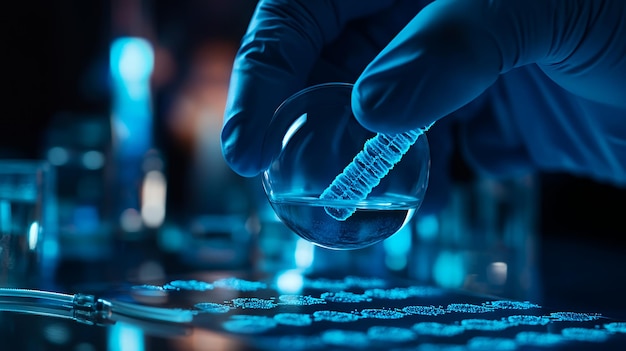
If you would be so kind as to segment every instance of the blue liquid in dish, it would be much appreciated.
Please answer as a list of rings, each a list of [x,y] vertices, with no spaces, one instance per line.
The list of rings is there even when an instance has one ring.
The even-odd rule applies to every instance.
[[[270,199],[271,206],[282,221],[299,236],[319,246],[332,249],[357,249],[372,245],[387,238],[400,230],[411,217],[419,203],[418,199],[404,196],[390,195],[383,197],[370,198],[365,202],[354,202],[342,200],[321,200],[314,196],[292,196]],[[355,213],[345,220],[338,221],[328,215],[324,209],[328,207],[339,208],[355,208]]]

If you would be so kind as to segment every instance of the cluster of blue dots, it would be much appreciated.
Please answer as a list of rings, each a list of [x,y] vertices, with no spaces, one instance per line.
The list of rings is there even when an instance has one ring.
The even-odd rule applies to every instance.
[[[453,313],[478,315],[501,310],[521,311],[541,308],[541,306],[525,301],[495,300],[479,304],[454,303],[443,306],[413,305],[396,308],[368,308],[346,312],[331,310],[318,310],[312,313],[277,313],[273,317],[238,313],[245,310],[267,310],[282,306],[301,306],[324,305],[330,302],[347,304],[369,302],[375,299],[400,300],[415,297],[427,297],[442,293],[439,289],[419,286],[385,289],[385,281],[374,278],[347,277],[342,280],[309,280],[304,282],[311,288],[328,289],[317,297],[309,295],[280,295],[276,298],[264,299],[253,297],[237,297],[222,303],[202,302],[194,305],[194,313],[227,314],[234,310],[238,310],[222,323],[223,330],[239,334],[262,334],[279,326],[306,327],[316,323],[349,323],[363,319],[393,320],[413,315],[436,316]],[[599,314],[572,312],[553,312],[546,316],[521,313],[499,319],[467,318],[453,323],[421,322],[405,328],[386,325],[371,326],[365,331],[358,331],[338,329],[326,329],[318,335],[280,337],[279,344],[292,349],[306,349],[312,346],[334,346],[365,347],[382,342],[402,343],[411,341],[422,335],[450,337],[473,331],[500,331],[518,326],[544,326],[554,322],[585,322],[598,321],[603,317]],[[503,338],[482,336],[472,337],[465,345],[449,344],[421,344],[417,350],[515,350],[519,347],[548,347],[571,342],[604,342],[614,334],[626,334],[626,322],[613,322],[591,328],[569,326],[557,332],[520,331],[512,338]],[[208,282],[193,280],[174,280],[162,286],[152,285],[136,286],[132,289],[158,292],[179,291],[206,291],[218,288],[242,291],[255,291],[268,288],[266,284],[237,278],[226,278]],[[362,289],[363,293],[356,293],[345,291],[354,287]]]

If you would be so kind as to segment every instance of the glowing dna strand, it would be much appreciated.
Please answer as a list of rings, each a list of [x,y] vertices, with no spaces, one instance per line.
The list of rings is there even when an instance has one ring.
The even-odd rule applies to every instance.
[[[366,141],[364,147],[344,169],[322,193],[319,199],[328,200],[348,200],[353,203],[364,200],[368,195],[400,160],[403,156],[422,134],[431,127],[422,128],[398,134],[377,134],[372,138]],[[339,221],[344,221],[357,211],[355,207],[332,207],[326,206],[325,210],[327,214]]]

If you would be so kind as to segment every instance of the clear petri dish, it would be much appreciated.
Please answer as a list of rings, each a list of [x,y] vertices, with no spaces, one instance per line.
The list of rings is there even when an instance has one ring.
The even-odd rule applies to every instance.
[[[367,142],[378,135],[361,126],[352,114],[351,103],[352,83],[328,83],[310,87],[295,94],[278,107],[265,135],[264,152],[272,154],[272,161],[268,169],[263,172],[262,183],[269,202],[279,218],[292,230],[301,237],[317,245],[332,249],[357,249],[369,246],[387,238],[400,230],[412,217],[421,204],[427,188],[430,163],[430,154],[426,134],[420,134],[403,156],[389,168],[388,172],[360,198],[345,196],[341,198],[329,199],[321,196],[363,149]],[[367,179],[355,174],[352,184],[357,191]],[[348,209],[349,215],[344,218],[333,216],[331,210]],[[380,156],[375,152],[369,152],[366,158],[376,158]]]

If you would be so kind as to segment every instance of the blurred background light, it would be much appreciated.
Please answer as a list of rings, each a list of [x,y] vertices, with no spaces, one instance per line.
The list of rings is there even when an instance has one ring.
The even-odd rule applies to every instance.
[[[161,226],[165,218],[166,210],[166,180],[164,175],[162,172],[153,170],[147,173],[144,178],[142,189],[141,214],[142,220],[146,227],[151,228],[155,228]]]
[[[383,241],[383,245],[385,252],[385,263],[388,268],[393,271],[398,271],[404,269],[407,265],[407,256],[410,252],[412,243],[411,232],[411,225],[405,225],[400,231]]]
[[[142,219],[139,212],[132,208],[128,208],[121,213],[119,221],[120,221],[120,225],[121,229],[125,232],[139,232],[142,228]]]
[[[69,154],[66,148],[61,147],[57,146],[58,147],[52,147],[48,150],[47,154],[47,158],[50,163],[55,166],[61,166],[65,164],[69,161]]]
[[[112,115],[115,134],[118,144],[118,152],[123,155],[130,156],[135,156],[143,154],[150,148],[152,141],[152,119],[150,85],[150,77],[154,64],[154,54],[151,44],[143,38],[131,37],[122,37],[113,41],[110,50],[110,69],[113,82],[113,108]]]
[[[37,248],[37,244],[39,240],[40,228],[39,223],[36,221],[30,224],[28,235],[28,242],[29,248],[30,250],[34,250]]]
[[[303,269],[309,268],[313,264],[314,260],[314,247],[312,243],[303,239],[298,239],[296,243],[295,256],[295,262],[297,267]]]
[[[441,251],[433,265],[433,276],[436,283],[441,286],[447,288],[460,288],[464,282],[466,274],[466,267],[462,256],[460,253],[448,251]]]
[[[282,293],[289,294],[295,294],[301,292],[304,285],[304,278],[300,270],[288,270],[278,274],[276,280],[277,289]]]
[[[117,322],[109,328],[108,341],[108,351],[144,351],[145,349],[144,336],[142,330],[137,326],[122,322]]]
[[[105,158],[102,152],[95,150],[91,150],[84,153],[81,159],[82,165],[87,169],[91,170],[95,170],[99,169],[103,167],[105,162]]]
[[[504,285],[507,280],[507,275],[508,267],[507,263],[503,262],[493,262],[488,265],[487,270],[487,278],[490,283],[497,285]]]
[[[124,37],[115,40],[112,44],[111,48],[110,59],[111,71],[114,76],[127,82],[139,82],[144,81],[149,78],[154,66],[154,53],[151,45],[147,40],[140,38]]]
[[[417,232],[420,238],[426,241],[429,241],[435,238],[439,232],[439,220],[436,214],[428,214],[426,215],[416,217],[416,226]]]

